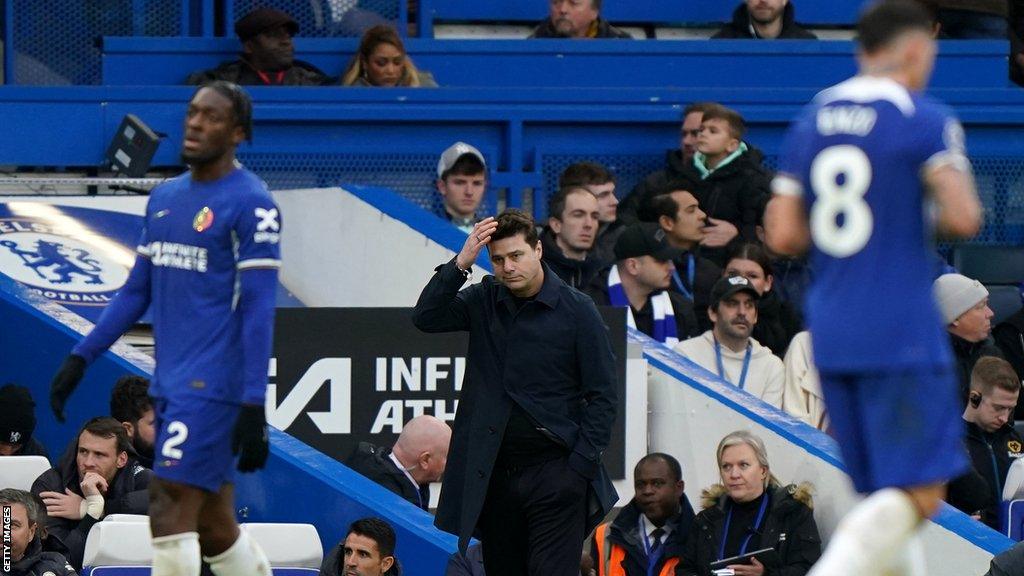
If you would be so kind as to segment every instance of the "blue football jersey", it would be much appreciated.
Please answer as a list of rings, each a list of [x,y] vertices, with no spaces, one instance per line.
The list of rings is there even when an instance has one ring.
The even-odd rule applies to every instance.
[[[149,394],[162,398],[196,397],[237,403],[242,400],[243,370],[241,315],[237,308],[240,272],[252,268],[280,268],[280,213],[264,183],[248,170],[238,168],[222,178],[211,182],[195,182],[188,172],[155,188],[147,205],[143,232],[137,251],[151,261],[151,307],[156,351],[156,367]]]
[[[803,195],[813,242],[812,263],[816,275],[805,305],[818,369],[848,372],[949,365],[952,359],[947,338],[932,295],[933,267],[929,254],[933,234],[922,173],[927,168],[948,163],[969,170],[963,147],[963,130],[949,110],[925,96],[911,92],[894,81],[885,78],[858,76],[820,92],[790,128],[784,142],[779,175],[772,187],[777,194]]]

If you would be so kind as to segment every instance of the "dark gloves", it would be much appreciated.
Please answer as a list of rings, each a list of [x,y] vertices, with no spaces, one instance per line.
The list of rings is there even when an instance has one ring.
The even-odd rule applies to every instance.
[[[232,452],[239,457],[237,468],[240,472],[251,472],[263,468],[269,453],[268,433],[266,427],[265,409],[263,405],[244,404],[235,426],[232,442]]]
[[[66,402],[83,377],[87,363],[83,357],[72,353],[64,361],[51,383],[50,388],[50,403],[57,420],[62,423],[66,420],[64,410]]]

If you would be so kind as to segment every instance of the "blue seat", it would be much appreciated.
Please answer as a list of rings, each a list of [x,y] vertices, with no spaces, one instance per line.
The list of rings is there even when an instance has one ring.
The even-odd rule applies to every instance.
[[[953,256],[953,264],[963,275],[980,281],[985,284],[1019,284],[1024,282],[1024,248],[1013,246],[963,245],[954,247]]]
[[[1002,502],[1000,510],[1001,516],[1001,525],[1005,534],[1010,538],[1018,542],[1024,539],[1024,500],[1019,500],[1007,501]]]

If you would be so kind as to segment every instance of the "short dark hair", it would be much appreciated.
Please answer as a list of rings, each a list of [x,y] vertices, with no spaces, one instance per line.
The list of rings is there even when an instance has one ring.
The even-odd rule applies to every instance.
[[[231,102],[235,118],[235,126],[241,126],[246,140],[251,142],[253,130],[252,109],[252,100],[248,93],[240,86],[234,83],[222,80],[215,80],[201,84],[193,94],[190,100],[194,99],[196,94],[204,88],[210,88]]]
[[[106,439],[115,438],[117,452],[132,452],[131,444],[124,426],[117,420],[108,416],[94,417],[88,421],[82,426],[76,439],[80,437],[83,432],[88,432],[93,435]]]
[[[562,189],[570,187],[584,187],[594,185],[600,185],[617,182],[614,174],[604,166],[598,163],[585,161],[571,164],[561,173],[559,180],[559,188]]]
[[[385,520],[375,517],[369,517],[356,520],[350,525],[348,534],[354,533],[371,539],[376,542],[381,557],[394,556],[396,541],[396,536],[392,527]]]
[[[31,493],[23,490],[12,488],[0,489],[0,504],[6,505],[21,504],[26,510],[26,515],[30,526],[43,524],[46,518],[45,513],[45,507],[40,507],[40,500]]]
[[[467,152],[458,157],[451,167],[442,173],[441,180],[447,180],[448,177],[453,175],[466,176],[474,176],[480,174],[486,174],[487,169],[483,162],[475,154]]]
[[[1009,392],[1020,393],[1022,385],[1021,380],[1007,360],[992,356],[982,356],[977,362],[972,370],[970,380],[971,388],[977,390],[983,394],[990,394],[996,387]]]
[[[758,264],[761,268],[766,277],[774,274],[771,264],[771,261],[767,253],[761,245],[753,243],[737,243],[732,245],[728,253],[725,263],[727,267],[729,261],[736,259],[749,260]]]
[[[654,222],[658,222],[663,215],[674,221],[678,218],[679,204],[674,198],[672,194],[676,192],[686,192],[692,194],[689,190],[677,189],[654,196],[641,206],[638,212],[638,217],[641,221]]]
[[[538,241],[538,235],[533,218],[526,212],[522,210],[513,208],[509,208],[500,213],[496,219],[497,227],[491,237],[491,243],[521,234],[523,235],[526,242],[531,248],[535,248]]]
[[[153,408],[152,399],[148,396],[149,380],[143,377],[135,375],[124,375],[115,382],[110,399],[110,416],[121,422],[136,423],[143,415],[147,411]]]
[[[602,1],[604,0],[591,0],[591,4],[594,9],[600,11],[602,7]]]
[[[699,112],[703,115],[707,110],[714,106],[721,106],[720,104],[712,102],[695,102],[689,104],[683,109],[682,118],[685,119],[685,117],[695,112]]]
[[[911,0],[881,0],[870,5],[861,15],[856,26],[857,40],[864,52],[870,54],[888,45],[902,34],[911,31],[922,31],[931,35],[934,22],[930,17],[926,9],[920,4]]]
[[[736,111],[730,108],[716,104],[711,104],[703,111],[702,123],[712,119],[723,120],[728,124],[731,135],[737,140],[741,140],[745,134],[746,127],[743,117]]]
[[[582,186],[571,186],[559,189],[548,201],[548,216],[561,220],[564,212],[568,196],[575,193],[587,194],[593,196],[593,192]]]
[[[656,452],[643,456],[637,463],[634,469],[634,477],[638,472],[641,465],[654,461],[662,461],[669,467],[670,474],[675,481],[682,481],[682,471],[681,466],[677,459],[667,453]]]

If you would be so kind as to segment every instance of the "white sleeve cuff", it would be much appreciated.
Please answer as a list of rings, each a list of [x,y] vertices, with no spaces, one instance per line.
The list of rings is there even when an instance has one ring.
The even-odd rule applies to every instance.
[[[281,261],[277,259],[272,259],[268,258],[266,259],[251,259],[239,261],[236,266],[238,270],[242,270],[258,268],[262,268],[279,269],[281,266]]]
[[[797,197],[802,197],[804,193],[803,186],[799,180],[787,174],[779,174],[772,180],[771,187],[772,191],[775,195]]]

